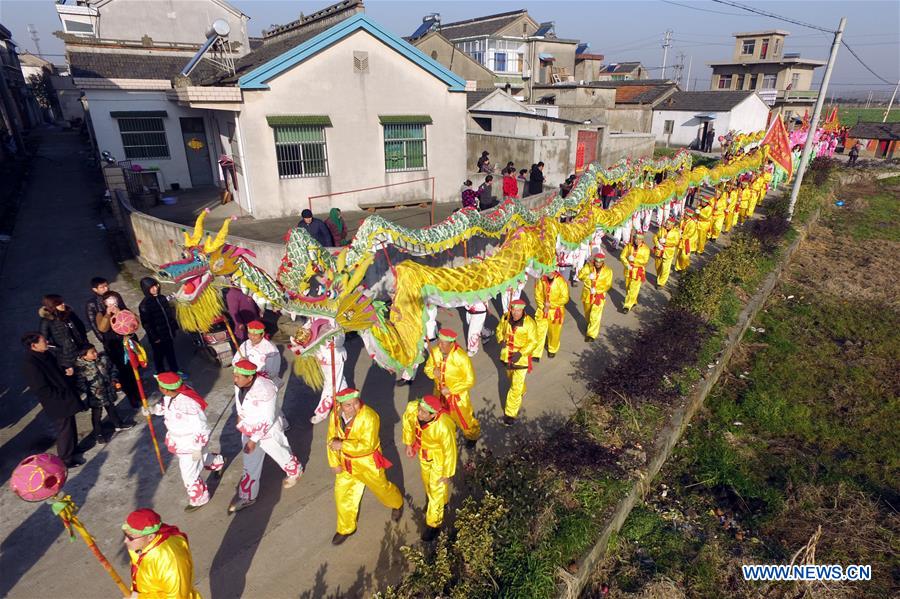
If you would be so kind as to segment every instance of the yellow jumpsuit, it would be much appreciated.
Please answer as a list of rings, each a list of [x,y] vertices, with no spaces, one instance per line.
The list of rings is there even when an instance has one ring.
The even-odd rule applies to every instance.
[[[403,502],[401,493],[397,486],[387,480],[385,469],[391,465],[380,453],[380,419],[376,410],[363,404],[349,425],[344,422],[340,412],[339,404],[335,403],[330,415],[326,447],[329,466],[333,468],[341,465],[342,471],[336,475],[334,493],[337,516],[337,533],[347,536],[356,530],[358,510],[364,490],[367,486],[383,505],[392,509],[399,509]],[[327,444],[334,438],[340,439],[342,443],[340,451],[332,451]]]
[[[658,230],[654,237],[654,248],[655,266],[657,277],[657,287],[664,287],[668,280],[673,262],[680,243],[680,231],[674,227],[670,230],[664,228]]]
[[[678,271],[686,270],[690,264],[690,254],[697,249],[698,228],[698,224],[695,218],[684,216],[681,225],[681,237],[676,260],[675,269]]]
[[[702,254],[705,250],[706,241],[712,225],[713,211],[712,205],[708,205],[704,206],[701,206],[698,211],[697,234],[697,243],[696,254]]]
[[[143,550],[138,553],[129,550],[132,566],[132,590],[136,592],[141,599],[201,599],[201,595],[193,586],[194,576],[191,552],[186,538],[172,533],[163,540],[163,535],[159,535]]]
[[[747,212],[749,217],[753,215],[757,204],[765,195],[766,183],[764,176],[759,176],[751,185],[752,192]]]
[[[418,419],[418,401],[413,401],[408,403],[402,418],[402,438],[404,445],[413,447],[419,457],[422,479],[428,500],[426,515],[426,525],[436,528],[443,522],[444,506],[448,503],[450,493],[448,483],[439,482],[441,478],[450,479],[456,472],[457,452],[455,426],[447,412],[440,412],[434,420],[422,426]]]
[[[424,369],[426,376],[434,381],[434,388],[433,395],[441,397],[448,409],[449,415],[463,433],[464,437],[469,440],[477,440],[480,436],[480,423],[474,415],[470,399],[469,392],[475,383],[475,374],[469,355],[458,344],[454,344],[446,359],[436,343],[430,350]],[[447,387],[450,391],[450,396],[444,396],[441,391],[442,387]]]
[[[732,227],[736,224],[738,215],[738,205],[739,201],[737,189],[730,191],[727,195],[727,200],[725,210],[725,220],[723,230],[726,233],[730,231]]]
[[[566,305],[570,299],[568,283],[562,276],[556,276],[551,280],[545,276],[535,281],[535,301],[536,305],[535,318],[537,330],[537,342],[532,357],[538,359],[542,357],[545,344],[549,353],[556,354],[560,348],[560,343]],[[544,317],[545,306],[548,310],[548,317]]]
[[[506,372],[510,386],[507,394],[504,412],[508,417],[516,418],[527,390],[525,381],[526,375],[531,369],[531,358],[537,341],[537,327],[534,319],[528,315],[524,315],[521,324],[515,327],[511,326],[509,311],[502,318],[496,330],[496,337],[501,347],[500,360],[508,366]],[[510,355],[517,352],[521,354],[517,360],[510,362]]]
[[[620,259],[625,268],[626,295],[623,306],[626,310],[637,304],[639,292],[642,282],[646,280],[646,274],[645,270],[650,257],[650,248],[642,242],[635,249],[632,243],[627,244],[620,255]]]
[[[605,303],[606,295],[612,284],[612,269],[603,264],[599,270],[595,268],[592,260],[583,266],[577,275],[583,285],[581,299],[587,324],[586,337],[595,340],[599,334],[602,314]]]
[[[748,210],[753,192],[749,187],[739,190],[738,198],[739,196],[738,222],[743,223],[748,217]]]
[[[717,240],[723,230],[726,216],[727,192],[723,192],[714,198],[713,203],[712,225],[709,237],[713,241]]]

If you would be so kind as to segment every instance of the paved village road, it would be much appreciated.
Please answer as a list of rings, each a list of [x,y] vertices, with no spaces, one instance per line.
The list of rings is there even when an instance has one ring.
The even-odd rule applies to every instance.
[[[72,471],[65,489],[81,507],[80,517],[121,575],[128,577],[128,558],[121,541],[120,522],[135,507],[152,507],[189,535],[199,589],[206,598],[363,596],[395,580],[405,564],[398,547],[418,541],[424,497],[417,461],[402,457],[400,416],[408,400],[430,391],[430,382],[421,374],[411,387],[395,388],[393,376],[373,365],[358,338],[348,339],[348,377],[380,415],[383,452],[395,465],[388,477],[400,485],[409,503],[400,524],[390,523],[390,513],[368,493],[363,498],[358,532],[338,548],[329,543],[335,527],[332,475],[325,458],[326,425],[308,423],[318,396],[293,377],[285,388],[282,408],[293,425],[287,436],[307,470],[297,487],[282,491],[280,470],[267,458],[257,504],[230,518],[225,512],[241,472],[238,434],[234,428],[230,372],[213,367],[182,337],[178,350],[192,384],[209,399],[208,420],[216,424],[210,445],[227,456],[228,467],[208,506],[197,512],[184,514],[185,495],[176,464],[170,461],[165,476],[159,476],[145,424],[120,434],[103,447],[83,439],[88,464]],[[0,369],[0,467],[2,471],[0,498],[0,597],[115,597],[116,588],[80,541],[72,543],[46,505],[25,503],[14,496],[7,485],[10,469],[22,458],[49,446],[40,442],[45,430],[19,375],[19,334],[37,326],[37,308],[42,293],[60,293],[81,311],[92,275],[107,276],[135,310],[139,299],[136,281],[142,270],[135,262],[118,267],[109,257],[98,206],[100,190],[83,169],[78,138],[73,133],[46,132],[0,280],[0,330],[6,345]],[[484,432],[482,446],[497,449],[515,448],[517,434],[552,432],[587,392],[576,373],[579,354],[585,350],[579,288],[573,288],[560,353],[552,360],[545,357],[528,378],[528,392],[519,424],[510,429],[499,426],[506,381],[499,367],[497,343],[488,344],[474,359],[478,382],[472,396]],[[652,273],[642,290],[639,308],[627,315],[619,312],[623,299],[622,269],[615,252],[606,259],[616,274],[603,319],[600,359],[586,367],[600,369],[631,342],[641,322],[667,300],[667,292],[656,290]],[[440,310],[440,324],[463,331],[458,310]],[[79,416],[80,437],[89,431],[85,414]],[[164,433],[161,420],[156,420],[160,442]],[[497,324],[494,312],[487,326]]]

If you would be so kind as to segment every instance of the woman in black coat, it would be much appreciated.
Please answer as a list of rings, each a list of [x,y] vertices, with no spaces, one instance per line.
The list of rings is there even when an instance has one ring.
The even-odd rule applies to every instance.
[[[47,341],[43,335],[36,332],[24,334],[22,340],[25,350],[23,373],[25,381],[40,403],[45,414],[53,421],[57,436],[57,452],[60,459],[70,468],[85,463],[84,459],[76,453],[77,433],[75,415],[83,408],[70,378],[65,375],[53,355],[49,351]]]
[[[139,313],[142,326],[146,332],[151,345],[155,369],[159,373],[168,371],[175,372],[179,370],[174,348],[174,341],[177,325],[174,310],[166,297],[160,294],[160,285],[158,281],[150,277],[145,277],[140,280],[140,285],[145,297],[139,305]]]
[[[539,162],[531,168],[530,176],[528,184],[528,191],[529,195],[535,195],[543,192],[544,177],[543,172],[544,162]]]
[[[40,319],[40,332],[51,346],[51,350],[60,366],[71,376],[71,372],[80,350],[87,342],[87,335],[85,327],[81,320],[70,308],[59,295],[51,294],[43,297],[42,304],[38,312]]]

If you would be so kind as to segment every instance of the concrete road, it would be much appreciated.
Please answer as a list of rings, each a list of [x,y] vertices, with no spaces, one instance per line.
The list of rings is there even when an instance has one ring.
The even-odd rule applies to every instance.
[[[184,514],[185,494],[176,465],[166,456],[171,466],[162,477],[155,463],[146,424],[117,435],[107,446],[95,446],[84,437],[89,430],[86,413],[79,416],[79,429],[88,464],[71,471],[65,489],[81,507],[80,517],[121,575],[128,577],[128,558],[121,541],[120,522],[135,507],[152,507],[189,535],[198,587],[205,598],[363,596],[397,579],[405,564],[398,547],[419,541],[424,497],[417,462],[402,456],[400,417],[407,402],[431,390],[431,383],[421,374],[411,387],[395,388],[393,376],[372,364],[357,337],[349,340],[348,378],[380,415],[383,451],[395,465],[388,476],[402,488],[409,504],[399,525],[390,522],[390,512],[367,493],[363,498],[358,532],[338,548],[330,544],[335,522],[331,472],[325,458],[326,423],[313,427],[308,420],[319,397],[296,379],[290,379],[283,393],[283,409],[293,425],[287,436],[307,470],[298,486],[282,491],[282,472],[267,458],[258,503],[234,516],[225,513],[241,473],[240,438],[235,430],[230,375],[195,353],[184,335],[177,350],[192,383],[209,400],[208,419],[215,424],[211,446],[225,454],[229,463],[220,483],[211,485],[213,501],[197,513]],[[16,341],[23,331],[37,327],[37,307],[42,293],[60,293],[81,311],[92,275],[105,275],[135,309],[140,297],[136,282],[142,271],[135,262],[119,267],[109,259],[98,204],[101,190],[74,158],[82,150],[74,133],[47,132],[0,280],[0,325],[8,350],[0,355],[0,393],[3,429],[0,433],[0,467],[4,488],[0,495],[0,597],[115,597],[116,588],[80,541],[72,543],[46,505],[24,503],[6,485],[11,469],[22,457],[49,448],[38,412],[19,375],[21,351]],[[639,308],[626,315],[619,312],[623,299],[622,269],[615,252],[607,256],[615,274],[599,342],[604,351],[596,362],[576,366],[585,347],[578,288],[573,288],[560,353],[552,360],[545,357],[530,376],[520,424],[508,429],[499,425],[507,379],[499,367],[497,343],[488,344],[474,359],[478,380],[472,396],[484,430],[482,446],[501,451],[515,447],[517,433],[551,432],[571,413],[586,391],[576,369],[603,369],[611,357],[630,343],[643,319],[669,299],[666,292],[655,289],[652,273],[642,290]],[[441,310],[440,323],[463,331],[458,310]],[[162,442],[162,421],[155,421]],[[487,325],[496,326],[494,314]]]

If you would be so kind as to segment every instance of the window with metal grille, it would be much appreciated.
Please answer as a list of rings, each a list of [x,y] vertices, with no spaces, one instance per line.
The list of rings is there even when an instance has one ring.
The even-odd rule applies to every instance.
[[[278,172],[280,178],[292,178],[322,176],[328,176],[327,153],[324,126],[290,125],[289,126],[273,126]]]
[[[672,134],[674,130],[674,120],[664,120],[664,129],[663,133],[666,134]]]
[[[163,119],[159,118],[117,118],[126,159],[168,159],[170,156]]]
[[[424,124],[403,123],[405,124],[384,124],[384,139],[385,169],[389,172],[395,171],[422,170],[427,168],[426,148],[427,144],[425,128]]]

